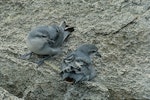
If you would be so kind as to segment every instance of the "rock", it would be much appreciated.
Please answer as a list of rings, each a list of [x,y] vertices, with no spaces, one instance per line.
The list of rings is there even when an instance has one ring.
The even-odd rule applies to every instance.
[[[25,100],[20,98],[19,98],[11,94],[7,91],[1,87],[0,88],[0,100]]]
[[[80,100],[86,99],[87,100],[132,100],[150,100],[150,37],[150,0],[40,0],[42,1],[34,0],[1,0],[0,3],[1,20],[0,27],[1,27],[0,36],[0,87],[8,91],[7,93],[26,100],[60,100],[64,99]],[[46,61],[47,62],[37,69],[35,64],[32,62],[38,58],[34,55],[30,60],[22,60],[19,58],[19,54],[23,54],[28,51],[25,41],[25,37],[32,27],[43,25],[49,25],[53,23],[58,23],[63,20],[66,20],[71,26],[75,26],[75,32],[69,37],[68,42],[65,43],[63,49],[65,51],[61,56],[57,56]],[[102,55],[102,58],[94,58],[94,62],[97,75],[93,81],[73,86],[68,85],[62,81],[58,73],[59,69],[60,63],[67,53],[73,50],[83,43],[92,43],[96,45]]]

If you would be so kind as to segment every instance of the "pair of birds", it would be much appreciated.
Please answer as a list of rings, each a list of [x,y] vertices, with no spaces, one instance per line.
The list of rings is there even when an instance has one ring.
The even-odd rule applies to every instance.
[[[22,56],[23,60],[25,58],[30,58],[33,53],[37,54],[38,55],[47,55],[46,57],[37,62],[38,65],[42,64],[44,61],[45,60],[51,57],[59,54],[62,52],[60,48],[69,35],[74,31],[74,28],[67,25],[65,21],[63,21],[59,26],[55,25],[49,26],[41,26],[34,29],[28,34],[27,39],[27,45],[29,49],[31,52]],[[100,57],[102,56],[98,53],[98,49],[95,45],[91,44],[84,44],[80,46],[76,49],[76,50],[67,55],[63,60],[60,68],[61,70],[60,75],[62,78],[64,80],[68,82],[75,83],[83,81],[91,80],[92,79],[96,76],[96,72],[93,66],[92,60],[91,60],[93,55],[96,55]]]

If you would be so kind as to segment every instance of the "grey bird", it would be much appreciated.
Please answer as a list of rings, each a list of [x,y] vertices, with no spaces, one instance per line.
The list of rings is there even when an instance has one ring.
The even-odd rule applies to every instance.
[[[64,81],[70,82],[71,83],[75,83],[83,81],[87,81],[92,79],[96,76],[96,72],[94,68],[93,69],[93,64],[92,59],[93,55],[97,55],[97,56],[101,57],[101,56],[98,51],[98,49],[95,45],[91,44],[84,44],[80,46],[74,51],[68,55],[67,56],[67,57],[63,59],[60,69],[61,70],[60,75]]]
[[[49,26],[40,26],[32,30],[29,33],[26,40],[27,46],[31,52],[27,54],[21,56],[21,58],[30,58],[33,52],[34,53],[38,55],[42,55],[46,56],[45,55],[47,56],[41,60],[37,62],[38,64],[39,65],[43,63],[44,61],[44,60],[48,59],[48,58],[58,54],[62,52],[60,48],[64,42],[71,33],[72,32],[74,31],[74,27],[69,27],[64,20],[59,26],[55,25]]]

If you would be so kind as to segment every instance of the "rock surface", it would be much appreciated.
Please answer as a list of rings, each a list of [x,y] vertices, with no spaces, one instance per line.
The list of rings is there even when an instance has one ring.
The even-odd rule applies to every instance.
[[[0,26],[1,29],[0,34],[0,85],[0,92],[8,94],[12,94],[15,99],[20,98],[26,100],[134,100],[150,100],[150,0],[40,0],[0,0],[0,17],[1,21]],[[41,66],[38,69],[33,61],[39,59],[34,55],[30,60],[20,60],[19,55],[28,52],[28,49],[25,42],[25,38],[29,31],[33,28],[40,25],[48,25],[54,23],[59,23],[63,20],[66,20],[71,26],[75,26],[75,30],[69,38],[67,42],[62,46],[64,53],[59,57],[55,56],[55,59],[49,59]],[[101,52],[102,58],[95,58],[94,61],[97,72],[97,77],[92,81],[74,85],[69,85],[63,82],[62,81],[59,75],[59,69],[60,63],[66,54],[82,43],[92,43],[99,47],[99,51]],[[0,95],[0,99],[5,100],[1,94]]]
[[[11,94],[7,91],[0,87],[0,100],[23,100],[23,99],[16,97]]]

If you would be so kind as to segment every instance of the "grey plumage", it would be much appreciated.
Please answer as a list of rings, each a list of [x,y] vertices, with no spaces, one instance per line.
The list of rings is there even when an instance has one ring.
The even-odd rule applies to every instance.
[[[74,31],[74,28],[72,27],[68,27],[68,26],[64,20],[59,26],[55,25],[49,26],[40,26],[32,30],[31,31],[28,35],[26,41],[27,45],[29,49],[32,53],[28,54],[27,54],[24,56],[28,55],[32,56],[30,55],[33,53],[40,55],[48,55],[50,57],[54,55],[56,55],[60,53],[61,53],[61,49],[60,48],[63,43],[70,34],[70,33]]]
[[[98,49],[95,45],[91,44],[84,44],[79,47],[74,51],[68,55],[67,56],[63,61],[61,67],[60,66],[61,71],[60,76],[61,74],[62,79],[66,81],[71,82],[77,83],[77,82],[90,80],[94,78],[96,76],[96,72],[94,68],[93,67],[92,58],[93,54],[95,54],[99,56],[102,56],[98,53]]]

